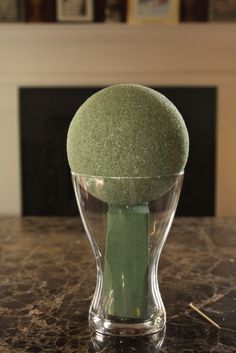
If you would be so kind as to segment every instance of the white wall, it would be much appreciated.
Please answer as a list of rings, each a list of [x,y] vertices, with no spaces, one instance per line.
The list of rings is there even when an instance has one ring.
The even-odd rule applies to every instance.
[[[217,156],[216,211],[218,216],[236,216],[236,144],[235,140],[236,120],[236,25],[214,24],[191,24],[171,26],[140,26],[96,24],[92,25],[38,24],[1,24],[0,30],[0,214],[21,214],[19,138],[18,88],[24,86],[62,86],[103,85],[124,82],[134,82],[150,85],[214,85],[218,87],[217,143]]]

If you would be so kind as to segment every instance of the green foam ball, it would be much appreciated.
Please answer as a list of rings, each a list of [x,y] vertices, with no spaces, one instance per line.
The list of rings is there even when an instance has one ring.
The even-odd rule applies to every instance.
[[[70,168],[76,174],[89,176],[87,184],[88,190],[96,197],[111,204],[130,205],[142,203],[156,198],[168,190],[173,183],[175,178],[160,178],[157,183],[156,177],[175,174],[183,171],[188,158],[189,142],[188,133],[183,119],[176,107],[164,96],[155,90],[137,84],[122,84],[108,87],[92,95],[77,111],[69,127],[67,142],[67,151]],[[103,177],[103,183],[95,183],[93,176]]]

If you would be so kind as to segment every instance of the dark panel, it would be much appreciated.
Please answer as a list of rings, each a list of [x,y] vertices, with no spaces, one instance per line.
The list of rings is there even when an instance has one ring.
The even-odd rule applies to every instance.
[[[78,107],[91,95],[102,88],[20,88],[20,114],[21,142],[23,215],[77,215],[78,213],[72,188],[69,169],[66,156],[66,136],[69,124]],[[178,107],[184,118],[190,134],[190,155],[186,170],[185,179],[177,214],[188,216],[209,216],[214,215],[215,162],[215,127],[216,105],[216,88],[212,87],[203,88],[179,87],[154,87],[164,94]]]
[[[177,215],[192,216],[213,216],[215,212],[215,150],[216,142],[215,137],[216,133],[215,129],[216,123],[216,102],[217,90],[213,87],[201,87],[195,88],[185,87],[177,88],[159,88],[158,90],[169,98],[176,106],[183,116],[189,132],[190,140],[190,147],[188,163],[187,162],[183,187],[177,211]]]
[[[209,0],[183,0],[181,1],[180,12],[180,16],[181,22],[204,22],[208,21],[209,15]]]

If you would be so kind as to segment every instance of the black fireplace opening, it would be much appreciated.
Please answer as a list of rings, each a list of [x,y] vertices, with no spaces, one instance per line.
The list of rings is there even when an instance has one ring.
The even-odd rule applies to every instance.
[[[45,216],[76,216],[78,212],[72,185],[66,153],[66,136],[70,122],[78,108],[90,96],[104,87],[78,87],[74,88],[64,87],[21,87],[19,91],[20,115],[21,166],[22,196],[22,216],[36,215]],[[190,149],[189,158],[186,168],[183,187],[177,211],[177,216],[215,216],[215,164],[216,142],[216,111],[217,91],[216,87],[151,87],[162,93],[174,103],[182,114],[188,129],[190,138]]]

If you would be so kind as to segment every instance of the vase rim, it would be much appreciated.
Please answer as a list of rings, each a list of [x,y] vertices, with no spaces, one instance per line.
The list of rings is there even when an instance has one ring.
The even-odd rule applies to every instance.
[[[152,179],[158,179],[170,177],[179,177],[184,175],[184,170],[180,171],[181,172],[170,174],[165,174],[153,176],[111,176],[105,176],[93,175],[89,175],[81,173],[78,173],[71,171],[72,176],[75,177],[89,178],[96,179],[102,179],[123,180],[133,180]]]

